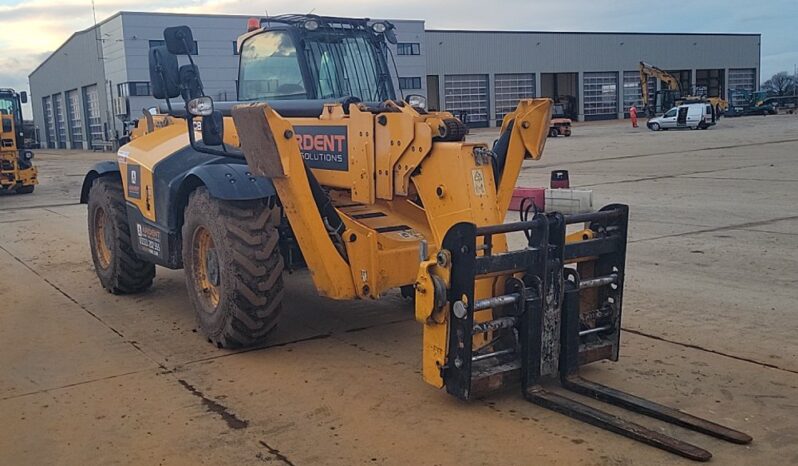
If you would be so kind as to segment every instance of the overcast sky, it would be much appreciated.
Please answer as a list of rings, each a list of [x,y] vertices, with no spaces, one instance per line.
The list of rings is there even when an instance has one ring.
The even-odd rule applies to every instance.
[[[254,15],[313,12],[317,14],[425,20],[427,28],[509,29],[516,30],[654,32],[737,32],[762,34],[762,80],[766,79],[776,72],[785,70],[792,74],[798,59],[798,39],[794,36],[798,25],[798,0],[703,0],[690,2],[623,0],[504,0],[500,1],[478,0],[384,0],[380,2],[369,0],[270,0],[141,0],[134,2],[119,0],[96,0],[96,18],[100,21],[119,11],[156,11],[206,13],[224,13]],[[28,88],[27,75],[73,33],[93,25],[91,0],[0,0],[0,87],[11,87],[21,90]]]

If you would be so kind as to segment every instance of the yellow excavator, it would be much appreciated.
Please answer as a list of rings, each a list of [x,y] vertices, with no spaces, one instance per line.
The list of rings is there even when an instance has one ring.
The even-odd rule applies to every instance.
[[[714,118],[718,117],[729,108],[727,101],[720,97],[714,97],[695,95],[690,94],[686,95],[683,91],[681,83],[678,79],[669,73],[651,64],[641,61],[639,65],[640,84],[643,106],[648,116],[653,117],[663,113],[675,106],[687,103],[700,103],[707,102],[711,104],[715,113]],[[649,78],[654,78],[660,81],[666,87],[658,91],[652,96],[649,91],[648,84]]]
[[[32,162],[33,152],[24,148],[24,140],[22,110],[21,105],[27,102],[27,92],[18,93],[12,89],[2,88],[0,94],[0,192],[11,192],[21,194],[33,193],[36,184],[38,184],[37,171]]]
[[[425,382],[463,400],[519,383],[524,397],[533,403],[694,460],[705,461],[712,456],[707,450],[626,420],[546,388],[553,385],[735,443],[750,443],[749,435],[579,377],[580,365],[619,358],[627,236],[628,206],[613,203],[596,212],[576,215],[525,212],[518,221],[504,222],[523,161],[541,158],[550,124],[551,99],[523,100],[504,118],[499,138],[493,146],[465,141],[466,126],[450,113],[426,111],[421,96],[397,96],[387,58],[389,44],[397,43],[393,24],[385,21],[305,15],[286,15],[251,21],[237,43],[240,53],[237,102],[216,102],[204,95],[199,69],[193,62],[193,33],[186,25],[164,30],[165,45],[150,50],[150,75],[154,97],[165,100],[168,114],[158,124],[145,118],[129,144],[120,148],[116,160],[97,164],[84,179],[80,201],[88,204],[89,244],[98,278],[107,291],[120,294],[142,292],[152,284],[157,266],[185,270],[187,291],[202,334],[220,348],[263,344],[281,316],[285,270],[306,267],[319,294],[334,299],[377,299],[394,288],[414,299],[416,319],[423,328],[421,368]],[[516,251],[508,248],[508,234],[522,237],[525,245]],[[177,55],[189,61],[178,68]]]

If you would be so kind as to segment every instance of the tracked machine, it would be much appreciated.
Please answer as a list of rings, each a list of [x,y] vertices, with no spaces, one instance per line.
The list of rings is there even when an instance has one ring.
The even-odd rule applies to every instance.
[[[11,192],[21,194],[32,193],[38,183],[37,170],[32,164],[33,152],[24,148],[24,140],[22,110],[21,105],[27,102],[27,92],[18,93],[12,89],[0,89],[0,192]]]
[[[152,284],[156,265],[185,269],[187,288],[202,333],[219,347],[255,346],[264,342],[281,312],[284,269],[306,267],[320,294],[333,299],[377,299],[393,288],[415,298],[415,318],[423,326],[422,369],[424,381],[464,400],[519,382],[524,397],[535,404],[695,460],[709,460],[710,452],[628,421],[546,388],[554,383],[573,392],[736,443],[750,443],[748,435],[579,377],[580,365],[619,358],[628,214],[627,205],[609,205],[596,212],[566,217],[556,212],[531,214],[517,222],[503,222],[523,161],[541,157],[549,127],[552,103],[549,99],[523,100],[505,119],[494,147],[465,141],[466,126],[447,112],[425,112],[419,96],[396,97],[388,64],[389,44],[396,42],[392,23],[297,14],[250,22],[249,31],[237,40],[240,52],[239,97],[235,103],[215,102],[203,94],[199,70],[191,61],[193,38],[190,28],[181,26],[165,29],[165,46],[150,50],[151,84],[156,97],[166,99],[168,114],[157,119],[142,118],[132,141],[119,150],[117,160],[97,165],[85,178],[81,200],[88,203],[89,235],[94,263],[102,285],[113,293],[138,293]],[[507,247],[512,234],[524,239],[520,250]],[[177,54],[189,61],[179,67]]]

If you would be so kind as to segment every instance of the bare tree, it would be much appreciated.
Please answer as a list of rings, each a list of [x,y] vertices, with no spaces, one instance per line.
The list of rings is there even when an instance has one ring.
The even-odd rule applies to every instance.
[[[783,71],[775,74],[769,79],[763,83],[762,88],[772,95],[779,96],[792,95],[794,87],[796,84],[794,76],[792,76],[785,71]]]

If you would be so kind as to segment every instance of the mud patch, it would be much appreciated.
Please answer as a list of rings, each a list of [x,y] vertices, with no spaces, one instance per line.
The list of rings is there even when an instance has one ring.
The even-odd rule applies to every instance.
[[[235,429],[243,429],[248,427],[249,421],[240,419],[234,414],[230,412],[228,408],[213,400],[207,397],[201,392],[184,380],[178,378],[178,382],[192,394],[200,398],[207,411],[217,414],[225,421],[230,428]]]

